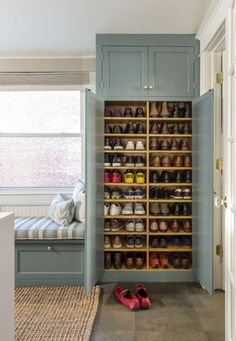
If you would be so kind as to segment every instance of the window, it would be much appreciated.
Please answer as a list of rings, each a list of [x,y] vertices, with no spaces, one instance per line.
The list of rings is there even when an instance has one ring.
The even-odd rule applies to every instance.
[[[72,90],[61,90],[57,91],[0,91],[0,186],[6,188],[61,188],[74,187],[77,179],[82,176],[82,161],[83,139],[82,118],[80,100],[80,91]]]

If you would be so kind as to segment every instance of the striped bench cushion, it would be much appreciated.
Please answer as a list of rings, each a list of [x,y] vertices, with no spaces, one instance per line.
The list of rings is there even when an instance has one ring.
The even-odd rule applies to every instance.
[[[58,225],[48,217],[19,217],[15,219],[15,239],[75,239],[85,239],[85,225],[81,223],[77,222],[73,222],[67,226]]]

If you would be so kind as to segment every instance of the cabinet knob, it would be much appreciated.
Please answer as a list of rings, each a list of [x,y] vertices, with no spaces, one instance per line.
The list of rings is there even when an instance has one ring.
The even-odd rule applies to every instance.
[[[144,85],[144,90],[147,90],[148,88],[148,86],[146,85]]]
[[[48,251],[52,251],[53,249],[53,247],[51,246],[49,246],[47,247]]]
[[[153,86],[151,85],[149,85],[149,89],[152,90],[153,88]]]

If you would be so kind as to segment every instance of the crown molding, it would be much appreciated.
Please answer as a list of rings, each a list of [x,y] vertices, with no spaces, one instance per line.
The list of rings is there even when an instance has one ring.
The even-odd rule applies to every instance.
[[[226,20],[228,8],[230,7],[230,2],[232,2],[232,0],[214,0],[208,10],[200,26],[196,35],[196,37],[200,42],[200,53],[203,53],[206,48],[214,36],[222,26],[223,25],[225,20]]]

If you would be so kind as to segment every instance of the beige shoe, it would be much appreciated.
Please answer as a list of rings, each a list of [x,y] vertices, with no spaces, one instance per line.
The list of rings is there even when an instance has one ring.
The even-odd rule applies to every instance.
[[[156,104],[156,102],[152,102],[151,104],[150,117],[158,117],[158,112]]]
[[[153,232],[157,232],[158,230],[158,221],[156,220],[150,220],[150,231]]]
[[[121,248],[122,246],[122,240],[120,236],[114,236],[112,240],[112,244],[113,248]]]
[[[168,109],[167,102],[163,102],[162,105],[162,109],[160,115],[160,117],[170,117],[170,113]]]
[[[104,248],[111,248],[111,241],[109,236],[105,236],[104,239]]]

